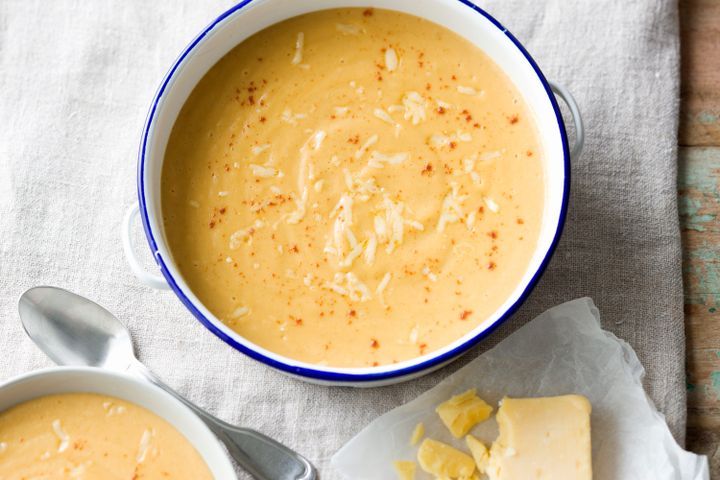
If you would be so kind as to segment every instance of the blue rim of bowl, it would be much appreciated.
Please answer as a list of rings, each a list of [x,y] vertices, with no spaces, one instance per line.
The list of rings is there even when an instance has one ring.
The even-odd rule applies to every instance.
[[[414,365],[395,370],[376,373],[360,373],[332,372],[287,364],[260,353],[238,342],[221,330],[200,312],[179,287],[167,268],[166,264],[159,252],[153,233],[150,227],[144,192],[144,170],[147,142],[158,104],[175,73],[186,57],[191,53],[201,40],[225,19],[256,0],[244,0],[224,12],[205,28],[183,51],[164,78],[154,98],[144,126],[138,164],[138,198],[143,227],[150,247],[163,275],[171,288],[179,299],[204,326],[226,343],[249,357],[275,369],[299,376],[321,381],[359,383],[386,380],[414,374],[431,369],[462,355],[492,333],[518,310],[534,289],[547,267],[560,239],[566,219],[569,198],[570,180],[570,156],[566,129],[557,101],[546,78],[532,57],[517,39],[504,26],[488,13],[468,0],[456,0],[484,17],[503,33],[523,55],[535,72],[542,84],[554,111],[563,146],[564,168],[563,194],[562,203],[555,235],[540,265],[518,299],[490,326],[451,350]]]

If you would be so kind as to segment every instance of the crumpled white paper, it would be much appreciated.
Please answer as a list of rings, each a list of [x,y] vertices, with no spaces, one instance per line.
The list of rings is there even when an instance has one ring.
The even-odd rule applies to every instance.
[[[582,298],[552,308],[519,329],[499,344],[414,400],[387,413],[370,424],[334,455],[331,463],[344,477],[354,480],[395,480],[392,461],[402,459],[415,460],[417,447],[409,446],[409,438],[417,423],[423,422],[428,436],[466,450],[463,440],[454,439],[434,411],[437,405],[451,396],[475,387],[479,395],[495,407],[502,396],[519,397],[548,396],[576,393],[584,395],[591,401],[593,410],[591,418],[593,471],[593,480],[709,480],[707,458],[682,450],[674,440],[663,418],[646,395],[641,383],[644,370],[632,348],[625,342],[600,327],[599,312],[590,298]],[[492,419],[475,427],[471,433],[488,443],[497,437],[497,425]],[[418,468],[417,480],[432,478]]]

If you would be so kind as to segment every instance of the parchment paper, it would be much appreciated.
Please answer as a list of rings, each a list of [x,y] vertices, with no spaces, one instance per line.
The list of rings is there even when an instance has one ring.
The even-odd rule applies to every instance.
[[[707,458],[683,451],[674,440],[662,415],[658,413],[642,387],[643,368],[631,347],[611,333],[601,330],[599,312],[590,298],[582,298],[552,308],[522,327],[503,341],[416,399],[385,414],[370,424],[335,454],[331,463],[345,478],[356,480],[396,479],[391,465],[394,460],[415,458],[417,448],[409,445],[411,433],[418,422],[423,422],[428,436],[466,450],[463,440],[455,440],[434,412],[436,406],[451,396],[476,387],[478,395],[496,407],[502,396],[519,397],[549,396],[573,393],[585,395],[592,402],[593,412],[591,418],[594,480],[709,480]],[[494,418],[477,426],[472,433],[489,444],[498,435]],[[418,479],[432,478],[419,470]]]

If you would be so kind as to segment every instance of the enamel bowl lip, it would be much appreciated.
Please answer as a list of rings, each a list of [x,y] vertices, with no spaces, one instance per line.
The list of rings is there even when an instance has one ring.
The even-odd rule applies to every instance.
[[[128,373],[87,366],[53,366],[34,370],[17,375],[0,382],[0,399],[10,389],[27,383],[40,382],[49,386],[33,390],[36,394],[25,396],[21,393],[16,400],[11,396],[9,408],[48,395],[67,393],[92,393],[117,397],[146,409],[164,420],[180,433],[195,449],[211,471],[225,475],[230,474],[234,480],[237,476],[227,454],[217,438],[196,414],[181,402],[160,388],[142,379],[133,376]],[[182,418],[181,421],[195,434],[191,436],[182,434],[180,422],[171,420],[143,405],[143,398],[149,397],[166,407],[173,406]],[[103,377],[117,386],[130,383],[143,392],[132,393],[123,389],[122,394],[109,393],[109,389],[99,384],[97,380]],[[86,382],[88,386],[77,389],[72,387],[65,389],[65,382],[74,377]],[[63,380],[63,384],[58,388],[51,388],[53,380]],[[203,452],[201,447],[209,448],[211,452]],[[0,414],[5,410],[0,407]]]
[[[499,22],[486,11],[467,0],[454,0],[470,8],[476,13],[484,17],[509,40],[529,64],[541,83],[554,112],[562,143],[563,159],[562,199],[553,238],[539,266],[515,302],[508,308],[491,324],[453,349],[435,355],[429,354],[427,358],[414,364],[394,369],[386,368],[381,371],[354,373],[346,368],[299,366],[298,362],[279,355],[273,358],[247,345],[242,344],[222,330],[213,319],[206,317],[179,287],[166,262],[158,250],[156,236],[151,227],[145,196],[145,169],[148,141],[154,124],[156,111],[165,91],[173,80],[178,69],[189,54],[201,43],[203,39],[228,17],[234,14],[256,0],[243,0],[220,15],[213,21],[186,47],[165,76],[152,102],[143,131],[138,158],[138,195],[140,214],[143,226],[150,248],[163,276],[177,297],[205,327],[229,345],[250,357],[272,368],[316,382],[357,385],[397,381],[424,373],[439,367],[465,353],[489,335],[517,311],[534,289],[545,270],[557,246],[565,223],[568,206],[570,182],[570,156],[567,134],[557,101],[546,78],[532,57],[517,39]]]

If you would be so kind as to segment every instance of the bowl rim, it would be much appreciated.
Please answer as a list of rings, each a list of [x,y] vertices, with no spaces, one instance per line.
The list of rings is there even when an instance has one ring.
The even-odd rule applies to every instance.
[[[159,399],[161,403],[174,405],[178,407],[184,417],[194,423],[195,427],[205,431],[208,437],[215,440],[212,447],[217,453],[219,457],[225,460],[225,464],[217,467],[228,472],[234,472],[234,468],[227,453],[217,438],[203,421],[190,409],[180,401],[162,389],[130,373],[89,366],[51,366],[24,372],[0,381],[0,394],[12,386],[37,379],[70,375],[77,375],[93,380],[93,376],[101,376],[113,380],[118,380],[132,383]],[[141,405],[135,398],[123,400],[146,409],[166,422],[185,438],[188,443],[196,450],[208,468],[212,468],[210,460],[199,450],[195,439],[182,433],[175,423]],[[104,393],[100,388],[94,391],[91,387],[87,390],[68,389],[66,393],[95,393],[104,395],[117,396],[113,394]],[[22,400],[6,408],[11,408],[25,402],[55,393],[44,392],[36,396]],[[92,380],[90,385],[96,385]]]
[[[139,210],[144,231],[150,248],[163,276],[174,293],[202,325],[227,344],[251,358],[269,367],[294,375],[317,381],[337,383],[368,383],[408,376],[439,367],[449,361],[462,355],[491,334],[520,308],[534,289],[545,271],[556,249],[563,231],[568,209],[570,185],[570,153],[567,132],[558,104],[548,81],[533,58],[516,37],[489,13],[469,0],[456,0],[481,15],[503,34],[522,55],[534,71],[542,85],[554,112],[563,150],[563,193],[555,233],[542,261],[515,302],[490,325],[455,348],[415,364],[397,369],[374,373],[360,373],[338,372],[292,365],[279,361],[238,342],[216,326],[212,320],[203,315],[179,287],[169,270],[164,259],[159,255],[155,236],[151,228],[145,196],[145,181],[144,174],[148,142],[158,105],[164,93],[184,59],[198,46],[205,36],[212,31],[224,20],[256,0],[242,0],[218,16],[193,39],[174,62],[163,79],[153,99],[144,126],[138,154],[137,179]]]

